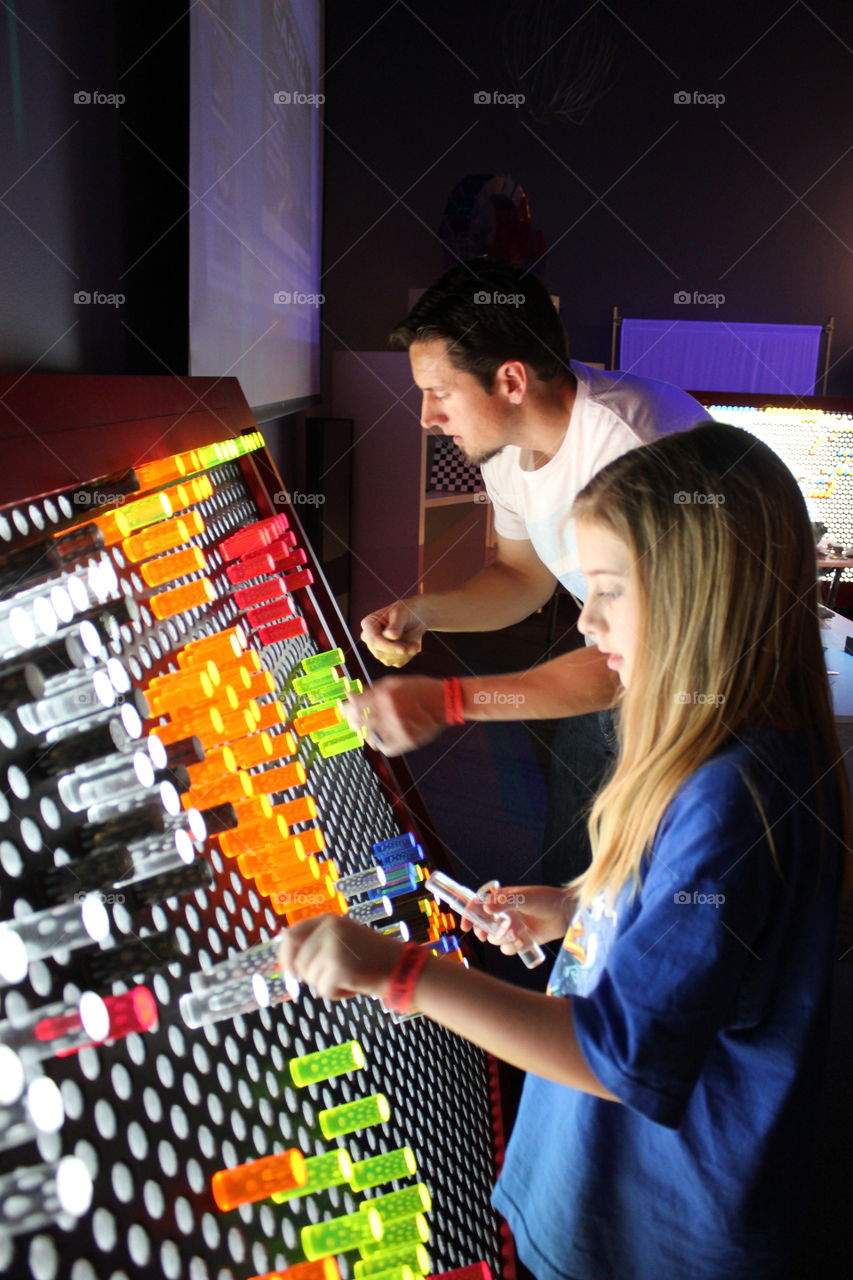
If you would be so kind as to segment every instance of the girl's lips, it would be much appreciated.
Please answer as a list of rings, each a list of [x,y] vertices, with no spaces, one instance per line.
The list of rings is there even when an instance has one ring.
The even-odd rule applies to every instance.
[[[619,665],[622,661],[621,655],[609,653],[606,656],[606,665],[612,669]]]

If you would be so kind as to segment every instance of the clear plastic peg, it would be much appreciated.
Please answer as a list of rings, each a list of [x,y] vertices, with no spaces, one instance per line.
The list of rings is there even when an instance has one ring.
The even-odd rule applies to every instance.
[[[17,715],[23,727],[31,733],[38,735],[65,724],[80,720],[114,706],[117,694],[105,667],[90,672],[86,671],[84,678],[51,697],[46,697],[36,702],[25,704],[18,709]]]
[[[350,918],[364,924],[371,924],[377,921],[388,919],[393,914],[393,904],[391,899],[385,895],[379,898],[363,902],[349,904],[347,914]]]
[[[84,894],[76,901],[40,911],[24,917],[0,923],[0,981],[11,985],[24,979],[28,963],[48,957],[59,950],[72,950],[103,940],[109,932],[111,921],[99,894]]]
[[[494,941],[516,939],[521,945],[519,956],[528,968],[536,967],[545,960],[545,953],[523,925],[510,931],[510,918],[505,911],[490,915],[483,910],[483,903],[492,889],[500,887],[497,881],[491,881],[476,892],[462,885],[442,872],[435,872],[426,880],[426,888],[437,898],[448,905],[459,915],[484,932]]]
[[[218,987],[224,983],[240,979],[250,980],[256,972],[264,976],[278,972],[280,968],[278,957],[282,935],[278,934],[269,941],[255,945],[229,957],[208,969],[196,971],[190,975],[190,986],[193,991],[199,992]]]
[[[20,1097],[12,1104],[0,1109],[0,1152],[8,1150],[33,1140],[42,1134],[58,1132],[64,1122],[65,1114],[60,1090],[53,1080],[43,1075],[39,1075],[27,1084]],[[14,1052],[2,1046],[6,1053]]]
[[[381,866],[377,865],[363,871],[340,877],[337,882],[337,890],[349,899],[379,888],[383,888],[387,882],[387,873]]]
[[[77,1157],[67,1156],[56,1162],[20,1168],[0,1178],[0,1230],[12,1235],[35,1232],[58,1222],[63,1225],[84,1215],[91,1205],[93,1190],[92,1179],[83,1161]]]
[[[153,787],[155,780],[154,766],[147,751],[136,751],[129,757],[117,753],[107,759],[111,762],[101,771],[76,770],[59,778],[57,790],[61,800],[71,812],[80,812],[99,806],[116,803],[139,791],[143,791]]]

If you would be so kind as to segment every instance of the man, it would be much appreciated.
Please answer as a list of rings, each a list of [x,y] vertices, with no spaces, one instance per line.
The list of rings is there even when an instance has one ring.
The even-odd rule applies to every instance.
[[[394,601],[363,618],[361,639],[384,665],[401,668],[419,652],[425,631],[488,631],[510,626],[546,604],[558,581],[581,599],[585,594],[569,512],[576,494],[606,462],[662,434],[687,429],[708,416],[698,403],[678,388],[620,373],[603,373],[569,360],[567,336],[545,287],[537,280],[496,259],[480,258],[451,270],[426,292],[390,337],[409,352],[414,380],[423,393],[422,426],[450,436],[469,462],[480,465],[493,512],[498,547],[495,560],[457,589]],[[461,706],[453,706],[454,717],[472,720],[572,717],[557,732],[544,866],[548,877],[563,881],[582,871],[588,860],[584,812],[605,771],[614,744],[610,717],[597,715],[613,705],[619,682],[595,647],[577,650],[520,674],[461,680]],[[430,742],[449,722],[442,681],[410,676],[386,678],[352,701],[352,718],[367,720],[370,741],[390,756]]]

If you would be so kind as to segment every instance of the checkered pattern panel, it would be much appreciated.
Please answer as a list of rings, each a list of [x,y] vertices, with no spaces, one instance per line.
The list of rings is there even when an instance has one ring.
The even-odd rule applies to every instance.
[[[459,450],[449,438],[437,436],[428,440],[428,473],[427,490],[451,493],[475,493],[484,490],[482,475],[479,467],[468,464]]]

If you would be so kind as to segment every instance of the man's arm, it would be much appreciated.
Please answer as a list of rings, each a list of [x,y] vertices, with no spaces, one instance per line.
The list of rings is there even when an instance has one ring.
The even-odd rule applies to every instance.
[[[553,592],[557,580],[539,558],[529,540],[513,540],[497,535],[497,559],[459,587],[448,591],[428,593],[393,602],[363,618],[361,638],[376,658],[388,666],[401,667],[420,651],[423,634],[428,630],[451,632],[487,631],[500,629],[522,620],[546,603]]]
[[[525,671],[507,675],[461,678],[462,714],[466,720],[519,720],[556,718],[612,708],[621,685],[596,647],[584,647]],[[367,726],[369,743],[389,756],[396,756],[432,741],[447,725],[443,681],[415,675],[383,678],[363,694],[350,697],[346,715],[353,726]]]

